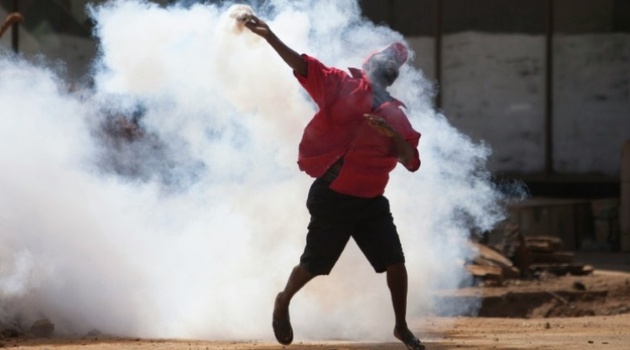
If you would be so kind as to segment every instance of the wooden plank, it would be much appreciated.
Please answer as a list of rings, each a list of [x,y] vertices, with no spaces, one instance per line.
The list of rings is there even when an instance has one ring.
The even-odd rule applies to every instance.
[[[466,268],[473,276],[485,279],[500,280],[503,278],[502,273],[502,269],[497,266],[491,266],[471,265],[467,265]]]
[[[528,242],[544,242],[557,246],[561,245],[562,242],[560,238],[555,236],[537,235],[531,235],[533,236],[529,236],[525,237],[525,241]]]
[[[528,255],[530,264],[569,264],[573,261],[574,253],[568,252],[541,253],[532,252]]]
[[[530,236],[525,238],[526,248],[531,252],[552,253],[556,251],[562,244],[562,240],[558,237],[546,236]]]
[[[495,263],[496,266],[505,267],[512,267],[513,265],[512,261],[497,251],[485,245],[478,243],[474,242],[470,242],[474,249],[476,249],[478,253],[478,257],[484,260]]]
[[[530,270],[537,272],[543,272],[543,271],[551,273],[558,275],[568,275],[566,274],[575,275],[586,275],[592,273],[594,270],[593,266],[587,265],[561,264],[534,264],[530,265]]]

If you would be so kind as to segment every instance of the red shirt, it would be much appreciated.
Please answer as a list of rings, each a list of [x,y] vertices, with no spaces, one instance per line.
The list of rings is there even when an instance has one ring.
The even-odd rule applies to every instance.
[[[369,82],[361,70],[350,68],[351,75],[340,69],[326,66],[316,59],[307,55],[301,55],[308,63],[308,76],[304,77],[298,73],[293,73],[320,109],[305,128],[299,147],[298,165],[300,169],[313,177],[321,177],[339,158],[344,157],[343,165],[336,179],[331,183],[330,188],[340,193],[367,198],[372,198],[383,194],[391,172],[398,162],[392,139],[378,132],[368,125],[364,113],[370,113],[385,119],[414,149],[414,155],[411,161],[404,165],[409,171],[415,171],[421,166],[417,148],[421,134],[414,130],[401,108],[402,102],[394,99],[384,103],[373,110],[373,92]]]

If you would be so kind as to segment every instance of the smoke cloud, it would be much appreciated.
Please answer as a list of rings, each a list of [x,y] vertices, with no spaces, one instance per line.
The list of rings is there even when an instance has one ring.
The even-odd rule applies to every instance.
[[[30,322],[46,316],[55,324],[57,333],[82,335],[94,328],[109,334],[145,337],[220,339],[271,339],[272,303],[302,252],[309,217],[304,203],[311,179],[296,168],[297,146],[303,129],[316,108],[292,76],[291,70],[263,40],[239,26],[229,13],[229,4],[186,3],[165,7],[143,1],[112,1],[87,9],[96,22],[95,35],[100,45],[88,86],[73,88],[55,71],[4,52],[0,54],[0,206],[0,322]],[[407,257],[410,280],[408,317],[411,323],[440,310],[434,295],[438,290],[457,287],[466,277],[462,262],[471,254],[465,243],[471,232],[491,229],[502,216],[496,191],[484,166],[490,151],[457,131],[431,106],[432,85],[419,70],[407,65],[390,91],[407,105],[410,121],[423,134],[420,144],[422,168],[413,175],[400,167],[394,171],[387,193]],[[291,316],[298,339],[390,339],[394,321],[384,275],[376,275],[352,241],[330,276],[315,278],[292,302]],[[292,2],[275,0],[251,3],[254,10],[291,47],[337,67],[358,66],[368,53],[395,41],[405,41],[400,34],[362,19],[357,2],[328,0]]]

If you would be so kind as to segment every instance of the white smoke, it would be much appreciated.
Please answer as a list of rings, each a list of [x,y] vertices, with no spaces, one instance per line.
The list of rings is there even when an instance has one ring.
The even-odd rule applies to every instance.
[[[228,4],[161,7],[144,1],[112,1],[89,9],[95,21],[100,53],[94,64],[93,87],[69,93],[66,82],[50,70],[3,53],[0,62],[0,241],[3,251],[0,272],[0,295],[3,299],[2,322],[18,312],[25,321],[47,316],[61,333],[82,334],[94,328],[109,334],[149,337],[223,339],[271,339],[272,303],[302,252],[309,217],[304,203],[311,179],[296,168],[297,146],[302,130],[314,112],[314,106],[293,77],[291,71],[265,41],[245,29],[240,31],[228,11]],[[391,93],[406,103],[412,124],[423,134],[420,144],[422,168],[412,175],[400,166],[393,174],[387,193],[408,261],[410,280],[408,317],[411,323],[438,309],[433,296],[438,289],[456,287],[466,277],[461,263],[469,255],[465,242],[471,230],[489,230],[501,217],[496,194],[483,167],[490,152],[457,131],[431,107],[431,84],[415,68],[405,67]],[[384,275],[376,275],[352,242],[329,277],[318,277],[293,299],[291,314],[297,339],[381,339],[391,337],[394,320]],[[292,49],[314,55],[333,67],[357,66],[368,53],[395,40],[405,41],[400,34],[362,19],[357,2],[315,1],[270,1],[253,8]],[[122,115],[130,120],[136,112],[144,136],[128,141],[108,137],[102,130]]]

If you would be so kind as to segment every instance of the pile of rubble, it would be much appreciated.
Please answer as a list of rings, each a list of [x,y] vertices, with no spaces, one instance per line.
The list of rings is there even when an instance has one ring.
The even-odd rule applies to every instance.
[[[501,243],[492,246],[477,242],[471,242],[472,247],[477,253],[476,257],[466,264],[467,270],[476,278],[482,281],[501,283],[507,279],[531,278],[543,274],[566,275],[586,275],[592,273],[594,269],[589,265],[575,264],[573,261],[574,253],[566,252],[558,250],[562,245],[561,239],[557,237],[540,235],[536,236],[522,236],[519,227],[513,224],[508,224],[503,229],[503,239]]]

